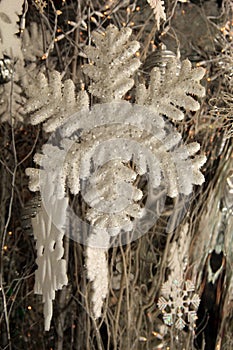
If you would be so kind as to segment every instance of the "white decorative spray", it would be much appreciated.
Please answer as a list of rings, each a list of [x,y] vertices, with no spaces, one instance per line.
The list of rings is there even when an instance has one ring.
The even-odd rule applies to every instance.
[[[68,203],[68,191],[73,195],[80,195],[87,208],[84,222],[72,216],[72,221],[79,221],[75,238],[78,242],[86,244],[86,259],[87,275],[93,286],[92,300],[94,317],[100,317],[104,299],[108,292],[108,267],[107,252],[115,238],[131,232],[131,240],[136,239],[140,221],[147,213],[147,203],[142,204],[143,190],[137,187],[137,179],[142,175],[148,176],[148,204],[153,202],[154,193],[161,185],[165,190],[165,194],[173,198],[180,193],[188,195],[192,192],[193,184],[203,184],[204,178],[199,169],[205,162],[205,156],[194,156],[200,147],[198,143],[183,145],[181,135],[168,124],[164,116],[179,120],[183,118],[185,110],[198,110],[199,103],[190,95],[203,96],[204,90],[199,82],[205,73],[202,68],[192,69],[189,61],[184,61],[178,73],[176,60],[169,63],[162,83],[157,69],[151,72],[151,80],[148,90],[143,84],[136,87],[136,105],[124,100],[124,96],[134,85],[133,75],[140,65],[140,61],[135,55],[139,48],[138,41],[130,41],[131,29],[125,27],[120,31],[111,24],[104,33],[93,33],[95,47],[89,46],[84,50],[90,61],[83,68],[84,72],[90,79],[89,91],[98,102],[89,110],[88,95],[84,90],[75,95],[73,83],[69,80],[63,83],[58,72],[53,72],[49,81],[41,73],[38,77],[38,87],[29,100],[27,108],[33,124],[43,123],[45,131],[54,133],[48,143],[44,145],[40,154],[36,154],[34,160],[41,167],[26,169],[31,181],[29,185],[32,191],[40,191],[46,213],[42,214],[38,213],[34,226],[37,242],[39,271],[47,271],[46,278],[44,273],[36,273],[36,292],[43,294],[45,305],[46,329],[49,329],[52,302],[55,290],[66,284],[65,265],[62,255],[62,236],[68,234],[65,223],[71,213]],[[83,223],[88,229],[87,237],[80,231]],[[54,277],[58,266],[62,266],[61,271]],[[60,249],[53,248],[54,240]],[[44,263],[54,269],[43,268]],[[44,238],[41,242],[41,231]]]

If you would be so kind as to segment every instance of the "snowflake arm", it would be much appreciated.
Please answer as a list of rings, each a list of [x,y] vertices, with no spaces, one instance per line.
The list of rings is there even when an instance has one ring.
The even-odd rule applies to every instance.
[[[8,121],[10,122],[12,116],[12,121],[13,123],[18,121],[23,122],[24,118],[24,111],[22,107],[25,102],[25,100],[22,95],[22,89],[18,83],[14,81],[13,84],[13,90],[10,82],[9,82],[0,86],[0,120],[1,122]]]
[[[43,127],[46,132],[52,132],[61,125],[73,114],[84,108],[88,109],[89,105],[87,92],[81,90],[75,97],[75,87],[72,80],[66,80],[63,85],[61,80],[61,76],[59,72],[55,71],[51,73],[49,81],[43,73],[39,73],[36,83],[36,86],[33,88],[26,107],[26,111],[31,115],[30,120],[32,125],[36,125],[43,122],[44,123]]]
[[[84,73],[89,76],[92,81],[89,87],[89,91],[95,96],[98,97],[101,102],[109,102],[113,100],[118,100],[122,98],[128,90],[130,90],[134,84],[134,80],[130,78],[140,65],[140,61],[136,57],[132,58],[139,48],[139,43],[136,41],[128,41],[132,31],[130,28],[124,28],[119,31],[115,26],[110,25],[104,34],[96,33],[98,32],[93,33],[93,40],[96,46],[97,47],[86,47],[85,52],[90,60],[90,64],[85,64],[83,68]]]
[[[31,25],[26,27],[23,33],[22,40],[22,49],[23,55],[26,60],[31,62],[35,62],[39,56],[40,59],[41,58],[52,39],[51,34],[48,30],[44,29],[43,32],[41,28],[36,22],[33,22],[29,24]]]
[[[191,95],[195,95],[199,97],[203,97],[205,93],[205,89],[199,82],[205,73],[204,69],[200,67],[192,69],[190,61],[186,60],[181,63],[181,68],[178,69],[178,60],[174,59],[167,64],[164,78],[161,80],[161,73],[159,68],[154,68],[151,73],[151,80],[148,89],[146,89],[145,85],[141,84],[137,87],[136,98],[137,103],[149,106],[161,114],[166,116],[171,119],[180,120],[184,119],[184,113],[182,109],[194,111],[198,110],[200,106],[198,102]]]

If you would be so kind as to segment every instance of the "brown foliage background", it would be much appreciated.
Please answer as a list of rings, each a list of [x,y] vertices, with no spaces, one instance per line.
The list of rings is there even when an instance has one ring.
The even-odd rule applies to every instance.
[[[206,180],[205,184],[193,192],[184,221],[188,221],[192,239],[188,260],[187,277],[192,278],[202,299],[196,333],[185,330],[181,332],[163,325],[161,314],[156,305],[161,287],[167,276],[166,263],[170,245],[179,235],[181,223],[176,229],[166,233],[166,227],[175,202],[168,200],[164,211],[154,227],[145,235],[129,245],[114,248],[109,251],[109,274],[111,281],[109,295],[104,305],[103,317],[95,322],[90,311],[90,285],[86,277],[83,246],[67,238],[64,242],[68,266],[69,285],[58,292],[54,305],[54,314],[50,331],[45,333],[43,329],[43,306],[40,296],[33,294],[36,251],[30,221],[25,219],[25,213],[35,212],[38,201],[28,189],[28,179],[25,174],[25,168],[33,166],[33,157],[48,137],[39,127],[29,126],[28,115],[24,115],[24,122],[1,122],[0,127],[0,168],[1,180],[0,189],[1,275],[0,325],[1,329],[0,340],[1,349],[104,349],[135,350],[154,349],[194,349],[194,342],[200,349],[213,350],[213,344],[208,338],[209,319],[214,321],[211,329],[212,337],[217,338],[216,349],[233,349],[232,334],[233,329],[232,298],[229,294],[232,277],[233,255],[231,246],[218,264],[224,264],[224,272],[213,287],[208,290],[206,267],[214,248],[211,238],[217,227],[221,226],[230,243],[233,237],[232,215],[224,216],[219,205],[230,195],[225,190],[226,182],[233,170],[232,147],[232,91],[233,41],[232,5],[230,0],[218,4],[212,0],[200,2],[196,1],[186,3],[169,0],[165,2],[167,20],[157,29],[153,13],[147,2],[142,0],[110,1],[28,1],[28,10],[26,14],[26,29],[30,30],[31,23],[35,21],[42,34],[39,50],[34,39],[32,46],[35,50],[34,67],[47,72],[56,69],[66,78],[72,78],[79,91],[81,84],[89,84],[82,72],[82,66],[86,61],[83,46],[90,44],[92,30],[106,28],[111,22],[118,27],[129,26],[133,29],[133,37],[141,43],[140,58],[143,64],[139,70],[138,79],[147,78],[150,70],[156,65],[163,66],[166,59],[166,52],[162,54],[159,48],[163,42],[174,53],[179,47],[182,59],[189,58],[194,65],[206,67],[206,75],[202,83],[206,86],[207,93],[199,112],[187,114],[184,121],[176,125],[186,141],[197,140],[201,145],[201,150],[206,153],[208,160],[203,169]],[[25,60],[24,68],[26,73],[32,62]],[[130,91],[125,98],[134,100],[134,92]],[[205,334],[206,344],[200,346],[202,334]],[[209,251],[202,243],[210,240]],[[21,95],[26,99],[27,93],[22,89]],[[2,88],[1,97],[6,92]],[[205,300],[209,300],[209,305],[205,305]]]

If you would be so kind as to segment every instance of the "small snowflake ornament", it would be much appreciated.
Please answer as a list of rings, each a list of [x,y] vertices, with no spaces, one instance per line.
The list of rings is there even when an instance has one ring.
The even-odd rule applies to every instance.
[[[165,324],[170,326],[174,324],[177,329],[182,330],[187,324],[191,330],[195,327],[195,322],[197,318],[196,311],[200,303],[200,299],[198,295],[194,291],[195,288],[193,284],[190,280],[183,281],[180,279],[169,280],[163,284],[161,291],[162,296],[158,299],[158,308],[162,311],[163,315],[163,320]]]

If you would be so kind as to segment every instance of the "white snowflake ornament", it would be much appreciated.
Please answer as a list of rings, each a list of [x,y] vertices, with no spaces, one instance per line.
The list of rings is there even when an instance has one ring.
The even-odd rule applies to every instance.
[[[196,312],[198,308],[200,303],[200,299],[198,295],[194,291],[195,288],[192,282],[189,280],[184,281],[176,279],[172,280],[169,280],[163,284],[161,291],[162,296],[158,299],[158,308],[162,311],[163,315],[163,320],[166,325],[170,326],[174,324],[177,329],[182,330],[187,324],[191,330],[195,327],[195,322],[197,318]]]

